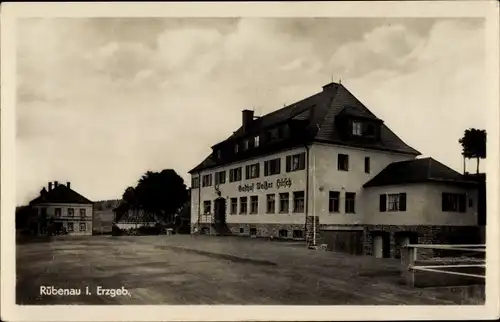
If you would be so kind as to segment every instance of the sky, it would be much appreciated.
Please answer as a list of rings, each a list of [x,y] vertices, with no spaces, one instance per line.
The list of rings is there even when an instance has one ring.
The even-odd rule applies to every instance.
[[[133,186],[144,172],[173,168],[190,185],[188,172],[211,152],[211,146],[227,137],[240,126],[242,109],[254,109],[257,115],[265,114],[321,91],[321,86],[338,80],[410,146],[461,172],[463,167],[459,140],[465,129],[473,127],[487,130],[487,114],[480,111],[486,104],[484,19],[442,19],[420,18],[391,19],[373,18],[58,18],[41,19],[25,18],[19,21],[17,39],[16,167],[16,203],[23,204],[34,198],[48,181],[71,182],[73,189],[94,201],[119,198],[127,186]],[[466,164],[470,171],[475,171],[475,160]]]

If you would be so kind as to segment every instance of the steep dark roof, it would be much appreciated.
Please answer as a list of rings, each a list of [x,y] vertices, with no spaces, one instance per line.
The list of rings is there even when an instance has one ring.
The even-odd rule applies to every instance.
[[[225,142],[238,140],[249,135],[256,134],[290,120],[308,122],[307,131],[307,137],[304,137],[304,142],[294,142],[282,143],[280,147],[274,146],[272,151],[277,151],[281,148],[288,148],[292,145],[298,146],[298,143],[302,144],[315,141],[371,149],[397,152],[418,156],[420,152],[407,145],[352,94],[341,84],[331,83],[324,86],[322,91],[307,98],[258,118],[253,121],[250,126],[245,129],[241,127],[237,130],[226,140],[215,145],[216,146]],[[371,142],[351,142],[341,138],[335,124],[336,117],[343,114],[381,121],[381,127],[380,140]],[[212,154],[189,172],[191,173],[219,165]],[[259,149],[259,154],[263,154],[266,148],[264,146]]]
[[[46,192],[30,202],[31,205],[35,204],[46,203],[57,203],[80,204],[92,204],[93,202],[74,191],[63,184],[59,184],[56,188],[55,186],[51,191],[46,191]]]
[[[431,158],[423,158],[421,159],[417,159],[392,163],[385,168],[378,174],[364,185],[364,187],[369,187],[395,185],[412,183],[435,182],[465,184],[475,184],[474,180],[472,180],[443,164]]]

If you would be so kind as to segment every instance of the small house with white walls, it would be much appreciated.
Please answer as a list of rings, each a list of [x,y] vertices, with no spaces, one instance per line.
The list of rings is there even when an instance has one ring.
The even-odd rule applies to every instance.
[[[71,183],[68,181],[66,185],[55,182],[48,182],[48,187],[43,187],[39,196],[30,202],[30,206],[34,211],[38,235],[45,235],[49,233],[52,228],[54,234],[83,235],[92,235],[93,211],[93,202],[71,189]]]
[[[432,158],[419,159],[420,152],[407,144],[359,100],[343,84],[331,83],[323,86],[322,91],[288,106],[258,117],[250,110],[243,110],[241,126],[225,140],[212,146],[212,152],[191,170],[191,227],[193,233],[281,238],[302,240],[311,245],[326,244],[329,249],[354,254],[366,254],[378,257],[398,257],[402,245],[411,241],[422,243],[443,243],[455,238],[474,235],[473,231],[477,228],[477,183]]]

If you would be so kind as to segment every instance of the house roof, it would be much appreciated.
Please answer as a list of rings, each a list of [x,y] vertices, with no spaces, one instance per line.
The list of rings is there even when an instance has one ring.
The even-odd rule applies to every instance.
[[[44,193],[30,202],[31,205],[35,204],[46,203],[57,203],[80,204],[93,204],[93,202],[86,198],[81,195],[65,185],[61,184],[55,187],[51,190]]]
[[[341,84],[331,83],[324,86],[322,91],[307,98],[282,108],[253,120],[251,124],[245,128],[241,127],[234,132],[229,138],[214,146],[230,141],[236,141],[248,135],[256,134],[290,120],[307,121],[307,137],[303,139],[311,142],[316,141],[370,149],[398,152],[417,156],[421,153],[409,146],[395,134],[365,106]],[[335,118],[343,114],[376,120],[381,122],[380,141],[354,142],[341,137],[335,125]],[[189,172],[191,173],[219,165],[212,154]],[[283,143],[281,148],[288,148],[287,143]],[[274,146],[273,151],[278,151],[278,147]],[[259,154],[266,148],[261,147]]]
[[[465,184],[475,184],[476,182],[441,163],[431,158],[423,158],[421,159],[417,159],[392,163],[385,168],[378,174],[364,185],[364,187],[371,187],[414,183],[435,182]]]

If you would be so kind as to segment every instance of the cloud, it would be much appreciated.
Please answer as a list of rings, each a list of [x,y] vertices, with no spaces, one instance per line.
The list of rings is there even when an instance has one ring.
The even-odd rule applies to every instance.
[[[420,150],[453,165],[457,164],[456,158],[441,149],[454,144],[464,127],[473,126],[484,127],[485,117],[473,110],[484,103],[482,25],[455,21],[411,20],[286,19],[46,19],[23,21],[20,28],[18,53],[17,162],[18,202],[26,202],[37,193],[45,182],[52,180],[73,181],[75,189],[93,200],[117,197],[145,171],[173,167],[188,181],[187,171],[205,158],[213,144],[228,137],[240,125],[242,109],[254,108],[258,114],[264,114],[318,92],[325,83],[340,76],[348,88],[403,138]],[[439,117],[448,119],[444,126]]]

